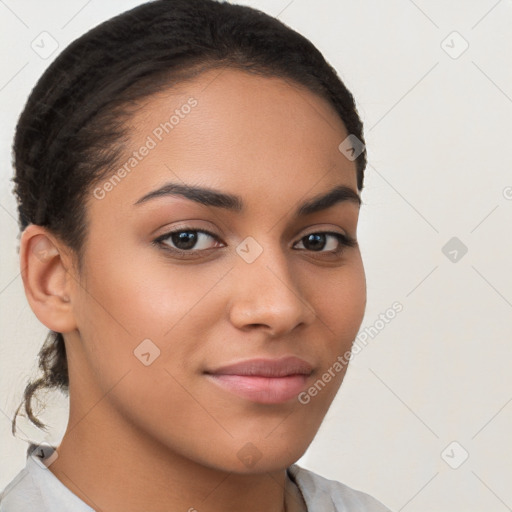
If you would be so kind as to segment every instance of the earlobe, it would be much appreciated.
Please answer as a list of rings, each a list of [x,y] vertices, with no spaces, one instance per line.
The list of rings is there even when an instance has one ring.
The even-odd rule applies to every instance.
[[[20,244],[20,267],[25,293],[32,310],[39,320],[51,330],[62,333],[69,332],[77,328],[73,312],[72,292],[73,277],[69,272],[73,272],[69,260],[68,255],[61,243],[43,227],[32,224],[27,226],[22,234]]]

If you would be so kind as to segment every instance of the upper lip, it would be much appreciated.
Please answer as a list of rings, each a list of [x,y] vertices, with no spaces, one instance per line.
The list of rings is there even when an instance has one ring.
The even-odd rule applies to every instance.
[[[308,362],[293,356],[277,359],[273,359],[259,358],[247,360],[224,366],[211,370],[206,371],[207,374],[222,375],[259,376],[266,377],[282,377],[301,374],[304,375],[310,375],[314,369]]]

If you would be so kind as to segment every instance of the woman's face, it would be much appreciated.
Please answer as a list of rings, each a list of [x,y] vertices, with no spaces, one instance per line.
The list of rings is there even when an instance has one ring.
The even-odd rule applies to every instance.
[[[335,364],[350,348],[362,321],[366,301],[365,278],[359,248],[344,245],[337,235],[356,238],[358,215],[356,165],[337,148],[349,134],[328,102],[287,81],[226,69],[207,71],[194,80],[146,101],[130,122],[131,137],[114,177],[97,185],[88,198],[89,229],[80,286],[75,282],[71,301],[77,330],[65,334],[70,367],[72,414],[78,422],[101,398],[102,432],[121,440],[135,430],[143,442],[158,443],[173,453],[206,466],[236,472],[256,472],[285,467],[300,458],[313,439],[341,383],[347,365]],[[337,200],[309,209],[301,208],[337,187],[347,187]],[[208,195],[196,191],[188,197],[170,192],[170,185],[208,189]],[[242,368],[221,368],[258,359]],[[293,356],[308,364],[283,361]],[[238,200],[218,198],[217,194],[236,196]],[[314,392],[307,392],[322,377]]]

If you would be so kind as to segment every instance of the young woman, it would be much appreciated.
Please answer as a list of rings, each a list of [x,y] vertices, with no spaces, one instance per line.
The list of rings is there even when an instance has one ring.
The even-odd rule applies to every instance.
[[[31,399],[39,388],[57,388],[69,394],[70,408],[68,427],[59,446],[30,444],[26,466],[2,492],[1,512],[41,511],[178,512],[387,511],[386,507],[366,494],[295,465],[311,443],[342,382],[366,305],[365,277],[356,235],[366,157],[361,123],[351,94],[312,43],[275,19],[253,9],[209,0],[159,0],[141,5],[94,28],[65,49],[37,83],[20,118],[14,142],[15,184],[21,230],[20,257],[25,294],[35,315],[51,331],[40,353],[41,379],[27,385],[23,404],[32,423],[45,427],[32,413]]]

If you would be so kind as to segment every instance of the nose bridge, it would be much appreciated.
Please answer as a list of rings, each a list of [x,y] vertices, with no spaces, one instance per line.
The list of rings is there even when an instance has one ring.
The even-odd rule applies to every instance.
[[[248,236],[236,249],[238,257],[235,264],[236,284],[230,313],[232,322],[240,328],[255,324],[268,326],[276,334],[290,330],[300,323],[310,323],[315,316],[314,312],[306,297],[303,296],[300,284],[291,271],[289,260],[281,245],[272,240],[272,235],[257,239]]]

